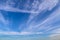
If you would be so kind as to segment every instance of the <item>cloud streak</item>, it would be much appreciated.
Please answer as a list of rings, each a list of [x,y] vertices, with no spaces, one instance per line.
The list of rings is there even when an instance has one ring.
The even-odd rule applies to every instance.
[[[38,34],[42,34],[42,32],[20,32],[8,31],[0,31],[0,35],[29,35]]]
[[[4,24],[8,24],[7,20],[5,20],[5,19],[1,12],[0,13],[0,22],[2,22]]]

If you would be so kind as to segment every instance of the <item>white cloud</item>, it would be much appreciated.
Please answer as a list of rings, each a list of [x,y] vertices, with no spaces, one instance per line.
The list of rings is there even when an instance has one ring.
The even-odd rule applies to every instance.
[[[34,14],[31,14],[27,23],[27,25],[29,22],[31,22],[32,19],[35,18],[36,16],[39,15],[43,10],[44,12],[48,10],[50,10],[51,11],[56,6],[59,0],[45,0],[42,3],[40,3],[37,1],[38,3],[36,3],[37,5],[36,5],[37,7],[35,7],[35,3],[33,8],[35,7],[36,8],[38,7],[38,9],[36,10],[38,12]],[[35,0],[36,1],[36,0]],[[34,2],[33,2],[34,3]],[[32,9],[33,10],[33,9]]]
[[[33,31],[33,28],[32,27],[37,28],[38,27],[39,29],[36,30],[39,30],[44,28],[46,28],[45,26],[48,25],[46,24],[47,22],[51,23],[51,21],[53,21],[53,18],[55,18],[57,15],[60,15],[60,7],[59,10],[57,10],[56,11],[52,13],[53,15],[50,16],[50,17],[47,18],[47,19],[40,24],[34,26],[34,24],[33,25],[34,21],[32,23],[29,23],[29,22],[31,22],[32,19],[35,18],[35,16],[37,16],[41,12],[45,10],[51,10],[53,7],[55,7],[57,4],[58,3],[58,0],[45,0],[38,6],[38,10],[37,11],[34,11],[35,9],[33,9],[29,11],[28,10],[22,10],[17,8],[14,8],[7,5],[6,6],[3,5],[3,6],[0,6],[0,10],[5,10],[5,11],[12,11],[12,12],[26,12],[26,13],[31,13],[30,17],[30,16],[27,24],[29,23],[30,25],[29,26],[28,29],[25,31],[30,30],[30,31]],[[31,32],[21,32],[21,33],[18,33],[18,32],[0,32],[1,34],[4,34],[5,33],[5,34],[19,34],[20,35],[21,34],[21,35],[27,35],[27,34],[40,34],[41,32],[31,33]],[[0,19],[4,24],[6,24],[6,21],[1,13],[1,17]],[[35,7],[36,8],[34,4],[33,8]],[[42,25],[42,26],[39,26]],[[57,13],[59,13],[57,14]],[[38,4],[37,4],[38,5]],[[34,13],[34,14],[33,14]],[[54,13],[54,14],[53,13]],[[51,17],[52,16],[52,17]],[[50,28],[50,27],[49,27]],[[32,29],[32,30],[31,30]]]
[[[48,8],[48,6],[50,10],[51,9],[56,6],[56,5],[58,1],[59,0],[44,0],[41,4],[39,1],[33,0],[35,1],[31,4],[32,6],[33,7],[30,6],[27,8],[32,7],[30,8],[33,9],[29,11],[28,9],[27,10],[22,9],[24,10],[12,7],[14,3],[15,2],[9,1],[11,0],[7,0],[5,3],[5,5],[0,5],[0,10],[10,11],[15,12],[20,12],[33,13],[39,13],[44,10]],[[8,4],[12,2],[12,3],[13,3],[11,7],[10,5]],[[17,3],[17,5],[18,5],[18,4]],[[33,4],[34,4],[35,5],[33,5]],[[26,5],[26,7],[27,7],[27,6]],[[36,11],[35,12],[35,10],[36,10]]]
[[[0,35],[21,35],[17,32],[14,32],[10,31],[12,32],[6,31],[0,31]]]
[[[14,12],[18,12],[29,13],[38,13],[34,11],[23,10],[16,8],[11,7],[7,6],[1,6],[0,9],[1,10],[9,11]]]
[[[11,1],[13,0],[9,1],[11,0],[7,0],[5,3],[5,5],[0,5],[0,10],[10,11],[15,12],[19,12],[30,13],[38,13],[36,11],[30,10],[29,12],[28,8],[30,7],[26,8],[27,7],[25,3],[25,6],[26,10],[24,9],[19,9],[17,6],[16,8],[12,7],[14,3],[15,4],[16,3]],[[17,4],[18,6],[20,5],[18,4]],[[29,5],[28,3],[27,5]],[[26,3],[27,3],[27,2],[26,1]],[[12,5],[9,5],[10,4]]]
[[[49,27],[49,29],[52,25],[52,23],[60,20],[59,18],[60,14],[60,7],[56,9],[57,10],[52,13],[51,14],[48,18],[41,23],[40,23],[36,25],[37,24],[34,25],[33,21],[30,26],[32,29],[33,25],[35,29],[35,26],[37,28],[38,26],[38,30],[42,29],[47,28],[47,24]],[[58,13],[58,14],[57,15],[57,13]]]
[[[19,34],[23,35],[27,35],[38,34],[44,34],[41,32],[22,32]]]
[[[38,34],[42,34],[42,32],[20,32],[8,31],[0,31],[0,35],[27,35]]]
[[[59,0],[46,0],[44,1],[40,4],[38,12],[39,11],[40,12],[47,9],[50,10],[54,9],[52,8],[56,6]]]
[[[47,10],[51,10],[57,5],[58,5],[59,0],[46,0],[49,2],[48,7],[49,9]]]

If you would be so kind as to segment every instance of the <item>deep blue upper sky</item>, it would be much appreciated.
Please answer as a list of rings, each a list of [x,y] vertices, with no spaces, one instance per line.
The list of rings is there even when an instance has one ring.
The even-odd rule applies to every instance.
[[[5,20],[12,21],[8,24],[10,25],[8,26],[11,30],[15,31],[19,31],[23,29],[25,27],[21,27],[19,30],[19,26],[22,24],[24,24],[25,25],[28,19],[30,14],[28,13],[16,12],[3,11],[1,11],[3,16]]]

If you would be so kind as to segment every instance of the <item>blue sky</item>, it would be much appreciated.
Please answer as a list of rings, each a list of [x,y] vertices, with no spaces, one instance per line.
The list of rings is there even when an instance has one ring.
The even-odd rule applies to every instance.
[[[58,0],[32,0],[34,1],[30,0],[24,0],[26,1],[22,0],[14,0],[8,1],[10,0],[6,1],[7,0],[3,1],[5,0],[0,0],[0,34],[8,35],[12,34],[10,35],[27,35],[34,34],[38,34],[43,35],[41,34],[49,36],[48,35],[50,36],[51,35],[59,34],[60,36],[60,2],[59,4],[60,1]]]

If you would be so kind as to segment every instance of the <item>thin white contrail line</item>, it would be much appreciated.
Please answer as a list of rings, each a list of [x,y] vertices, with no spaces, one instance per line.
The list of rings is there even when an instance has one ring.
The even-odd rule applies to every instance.
[[[28,13],[36,13],[38,12],[32,11],[23,10],[16,8],[9,7],[7,6],[5,7],[1,6],[0,9],[1,10],[7,11],[16,12]]]

